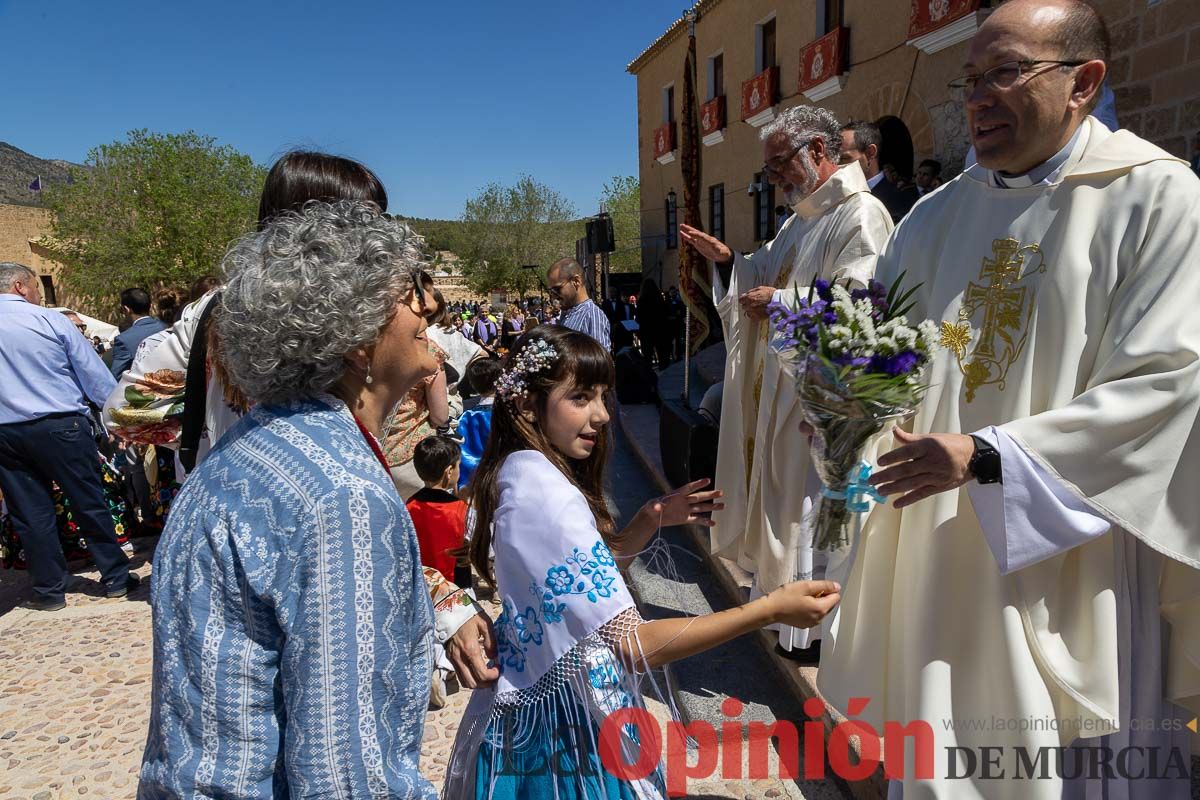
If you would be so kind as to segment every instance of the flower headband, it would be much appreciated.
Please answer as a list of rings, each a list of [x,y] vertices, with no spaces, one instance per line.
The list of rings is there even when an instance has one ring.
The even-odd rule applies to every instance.
[[[527,394],[527,378],[552,367],[558,353],[554,346],[542,339],[538,339],[527,346],[517,355],[515,361],[506,368],[496,382],[496,393],[500,398],[512,402]]]

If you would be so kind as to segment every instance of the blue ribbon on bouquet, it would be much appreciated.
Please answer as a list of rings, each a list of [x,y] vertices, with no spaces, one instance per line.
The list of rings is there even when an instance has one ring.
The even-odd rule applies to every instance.
[[[886,502],[887,498],[879,493],[868,481],[874,468],[865,460],[852,468],[849,475],[849,483],[845,491],[839,491],[833,490],[823,484],[820,491],[821,496],[831,499],[845,501],[848,509],[853,512],[864,512],[869,510],[871,501],[882,504]]]

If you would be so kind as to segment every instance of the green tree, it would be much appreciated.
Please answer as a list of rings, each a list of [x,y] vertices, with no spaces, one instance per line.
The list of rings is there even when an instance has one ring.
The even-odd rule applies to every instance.
[[[196,278],[215,273],[230,242],[253,228],[266,171],[247,156],[198,133],[160,134],[141,130],[129,131],[126,140],[96,147],[88,155],[89,170],[72,170],[72,182],[47,188],[47,205],[54,212],[52,238],[45,243],[63,267],[63,279],[68,292],[100,312],[117,310],[119,291],[130,286],[187,289]]]
[[[463,273],[471,289],[483,294],[498,287],[524,294],[534,291],[538,285],[537,276],[522,266],[536,264],[544,269],[556,259],[575,253],[575,241],[583,235],[584,227],[571,203],[555,190],[527,175],[522,175],[513,186],[491,183],[466,202],[460,225],[453,231],[453,249],[462,260]]]
[[[638,179],[631,176],[616,176],[603,188],[603,201],[613,221],[615,250],[610,257],[610,269],[614,272],[642,272],[641,229],[640,185]]]

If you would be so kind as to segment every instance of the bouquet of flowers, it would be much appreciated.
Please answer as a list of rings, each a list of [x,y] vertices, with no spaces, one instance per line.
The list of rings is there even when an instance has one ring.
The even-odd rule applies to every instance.
[[[861,459],[867,443],[889,423],[913,413],[927,387],[921,380],[938,341],[939,327],[930,319],[911,326],[905,316],[912,304],[907,304],[916,288],[901,291],[902,274],[889,288],[873,280],[862,290],[816,280],[805,299],[798,296],[795,309],[774,301],[768,310],[776,335],[771,345],[795,380],[805,421],[814,429],[812,456],[823,485],[813,530],[817,549],[836,549],[849,543],[848,528],[852,513],[868,510],[870,501],[886,501],[867,481],[872,467]]]

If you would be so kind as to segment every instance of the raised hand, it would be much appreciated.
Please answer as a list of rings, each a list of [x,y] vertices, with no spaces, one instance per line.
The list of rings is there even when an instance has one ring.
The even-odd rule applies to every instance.
[[[691,246],[704,258],[717,263],[726,263],[732,261],[734,257],[733,251],[726,245],[714,237],[698,229],[684,223],[680,223],[679,228],[680,238],[687,244]]]
[[[784,585],[769,594],[768,599],[772,604],[774,621],[798,628],[810,628],[819,623],[840,601],[840,585],[833,581],[798,581]]]
[[[711,480],[704,478],[680,487],[670,494],[649,502],[643,507],[643,511],[656,527],[667,527],[686,524],[696,524],[711,528],[716,524],[710,519],[699,515],[721,510],[725,507],[724,503],[718,502],[723,496],[723,491],[717,490],[704,492],[700,490],[709,485]]]

